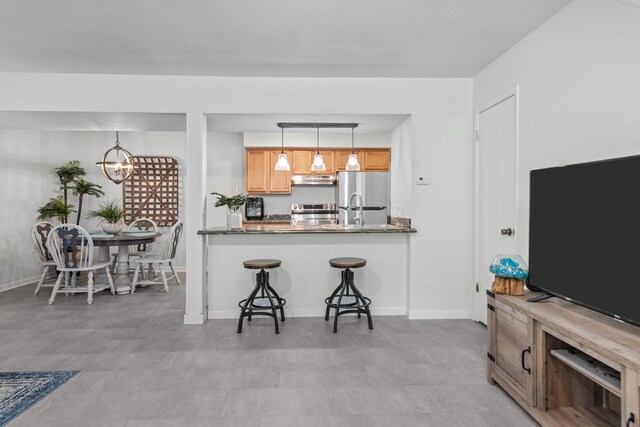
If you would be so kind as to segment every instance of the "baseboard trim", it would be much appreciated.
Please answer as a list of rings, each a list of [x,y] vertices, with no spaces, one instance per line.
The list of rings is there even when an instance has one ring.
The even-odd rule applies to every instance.
[[[184,316],[184,324],[187,324],[200,325],[205,323],[207,319],[207,313],[206,311],[203,313],[186,313]]]
[[[0,284],[0,292],[6,291],[12,289],[23,286],[37,283],[40,277],[41,276],[34,276],[28,278],[8,283],[4,284]]]
[[[407,317],[411,320],[429,320],[452,319],[472,319],[472,312],[463,310],[453,311],[422,310],[410,310]]]
[[[285,305],[285,316],[294,318],[299,317],[324,317],[325,313],[325,308],[303,309],[287,309]],[[372,306],[371,311],[372,315],[377,316],[406,316],[406,309],[402,307],[379,307],[373,308]],[[209,310],[208,315],[208,319],[231,319],[238,318],[239,314],[239,309],[234,310]]]

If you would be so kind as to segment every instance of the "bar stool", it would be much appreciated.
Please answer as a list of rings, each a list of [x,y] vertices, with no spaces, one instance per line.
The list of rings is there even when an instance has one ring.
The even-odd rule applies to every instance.
[[[256,285],[250,294],[248,298],[241,300],[238,305],[241,309],[237,332],[242,333],[243,320],[246,316],[250,322],[253,316],[259,315],[273,317],[275,325],[275,333],[279,335],[279,329],[277,311],[279,308],[282,321],[285,321],[283,306],[286,304],[286,300],[280,297],[274,289],[269,285],[269,273],[265,269],[277,268],[281,265],[281,261],[276,259],[255,259],[243,261],[244,268],[251,269],[261,269],[256,275]]]
[[[340,284],[333,292],[330,297],[325,299],[326,306],[325,320],[328,322],[331,308],[335,308],[335,315],[333,332],[337,333],[338,316],[350,313],[357,313],[359,319],[363,313],[367,316],[369,329],[373,330],[373,325],[369,307],[371,300],[363,296],[356,287],[353,280],[354,276],[352,269],[364,267],[366,264],[366,259],[351,257],[330,258],[329,262],[330,266],[335,268],[344,269],[341,273],[342,279]]]

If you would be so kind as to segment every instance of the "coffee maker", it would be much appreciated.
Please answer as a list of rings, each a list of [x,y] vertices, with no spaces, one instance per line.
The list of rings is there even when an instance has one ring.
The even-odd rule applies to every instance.
[[[260,197],[248,197],[245,206],[245,215],[247,220],[262,220],[264,217],[264,199]]]

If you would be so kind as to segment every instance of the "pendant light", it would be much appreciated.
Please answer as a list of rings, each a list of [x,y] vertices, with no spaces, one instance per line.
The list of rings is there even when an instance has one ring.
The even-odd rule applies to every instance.
[[[326,171],[326,167],[324,162],[323,157],[319,152],[319,127],[316,127],[317,131],[317,150],[313,160],[313,162],[311,166],[311,171]]]
[[[284,127],[281,128],[282,132],[282,140],[281,153],[278,155],[278,159],[274,169],[277,171],[288,171],[290,170],[290,166],[288,161],[287,156],[284,152]]]
[[[119,139],[119,134],[116,130],[116,142],[115,146],[106,151],[103,156],[101,161],[96,162],[96,166],[100,167],[104,176],[116,184],[120,184],[132,174],[134,167],[132,156],[130,152],[120,146]]]
[[[346,171],[359,171],[360,169],[360,165],[358,161],[357,155],[355,154],[354,147],[354,129],[352,126],[352,151],[348,158],[345,168]]]

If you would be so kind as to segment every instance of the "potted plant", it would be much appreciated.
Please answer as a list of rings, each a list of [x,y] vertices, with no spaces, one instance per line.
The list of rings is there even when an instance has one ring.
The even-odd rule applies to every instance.
[[[118,202],[114,201],[108,201],[100,204],[98,209],[90,211],[87,215],[87,218],[95,219],[99,220],[105,233],[114,234],[118,233],[123,230],[124,224],[123,220],[125,215],[125,212]]]
[[[78,207],[77,214],[76,225],[79,225],[82,211],[84,196],[86,195],[93,196],[98,198],[105,195],[104,190],[103,192],[101,186],[88,181],[81,177],[78,177],[74,179],[72,190],[74,195],[78,197]]]
[[[57,218],[61,224],[65,222],[66,218],[70,215],[71,212],[76,212],[72,209],[74,205],[68,205],[62,197],[55,197],[50,199],[47,203],[38,209],[38,218],[42,220],[53,218]]]
[[[85,169],[81,167],[79,160],[72,160],[61,166],[55,169],[56,174],[60,180],[61,188],[63,191],[63,200],[65,205],[68,205],[68,187],[76,178],[86,175]],[[60,222],[68,223],[68,215]]]
[[[239,211],[241,206],[245,204],[248,196],[246,194],[242,193],[232,196],[227,196],[220,193],[214,192],[210,194],[217,196],[217,200],[215,204],[215,207],[227,206],[228,210],[227,219],[227,228],[242,228],[242,213]]]

